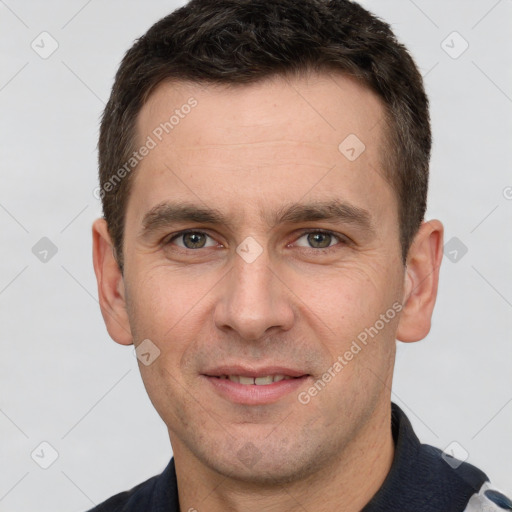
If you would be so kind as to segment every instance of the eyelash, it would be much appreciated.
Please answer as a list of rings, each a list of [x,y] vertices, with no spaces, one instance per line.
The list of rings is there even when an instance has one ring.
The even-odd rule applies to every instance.
[[[338,243],[328,247],[324,248],[302,247],[302,248],[310,251],[326,253],[331,251],[337,249],[339,244],[345,246],[350,244],[350,240],[346,237],[328,230],[317,229],[319,230],[307,230],[301,231],[296,241],[308,234],[322,234],[329,235],[339,240]],[[213,239],[207,232],[193,229],[187,229],[171,235],[164,243],[164,245],[170,245],[175,240],[189,233],[194,233],[203,234]],[[180,247],[178,248],[185,251],[196,251],[203,248],[195,249],[191,249]]]

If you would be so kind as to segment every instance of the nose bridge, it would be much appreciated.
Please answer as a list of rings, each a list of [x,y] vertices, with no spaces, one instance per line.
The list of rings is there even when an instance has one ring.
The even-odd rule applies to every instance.
[[[216,313],[216,323],[219,328],[229,327],[237,331],[241,338],[255,340],[263,337],[268,329],[277,327],[286,330],[291,327],[293,319],[293,313],[287,300],[281,281],[276,278],[271,257],[267,250],[253,240],[245,240],[239,246],[233,262],[233,267],[225,283]]]
[[[270,256],[267,250],[258,251],[245,242],[237,248],[237,256],[234,260],[233,265],[234,265],[233,272],[235,284],[237,285],[234,291],[240,298],[253,301],[259,298],[265,299],[268,301],[272,299],[271,292],[272,285],[271,280],[273,274],[271,265]]]

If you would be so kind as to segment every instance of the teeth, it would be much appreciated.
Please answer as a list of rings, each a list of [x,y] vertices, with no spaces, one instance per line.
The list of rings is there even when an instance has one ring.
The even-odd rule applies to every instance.
[[[272,376],[266,376],[264,377],[259,377],[254,379],[254,383],[257,385],[266,385],[270,384],[274,381]]]
[[[223,375],[218,378],[224,379],[228,379],[233,382],[239,383],[245,385],[268,385],[274,382],[278,382],[282,380],[288,380],[294,378],[290,376],[278,375],[272,375],[254,378],[242,376],[232,375],[227,376]]]

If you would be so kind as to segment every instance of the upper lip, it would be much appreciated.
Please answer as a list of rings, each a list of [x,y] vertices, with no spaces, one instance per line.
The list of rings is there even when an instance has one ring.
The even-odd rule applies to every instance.
[[[308,374],[306,372],[282,366],[268,366],[256,368],[243,365],[227,365],[225,366],[220,366],[203,372],[204,375],[209,376],[235,375],[254,378],[272,375],[281,375],[293,377],[300,377]]]

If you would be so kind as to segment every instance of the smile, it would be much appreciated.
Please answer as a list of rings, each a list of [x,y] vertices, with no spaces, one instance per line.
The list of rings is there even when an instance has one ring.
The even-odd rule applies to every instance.
[[[250,405],[264,405],[275,403],[289,395],[295,396],[300,387],[305,385],[312,376],[303,374],[296,376],[284,375],[280,373],[267,375],[261,374],[253,376],[223,373],[218,375],[202,375],[201,377],[206,383],[210,392],[212,391],[217,395],[230,402],[235,404]]]
[[[289,380],[295,378],[290,376],[282,375],[272,375],[257,377],[256,378],[238,375],[222,375],[216,378],[223,379],[227,379],[233,382],[245,385],[267,385],[284,380]]]

